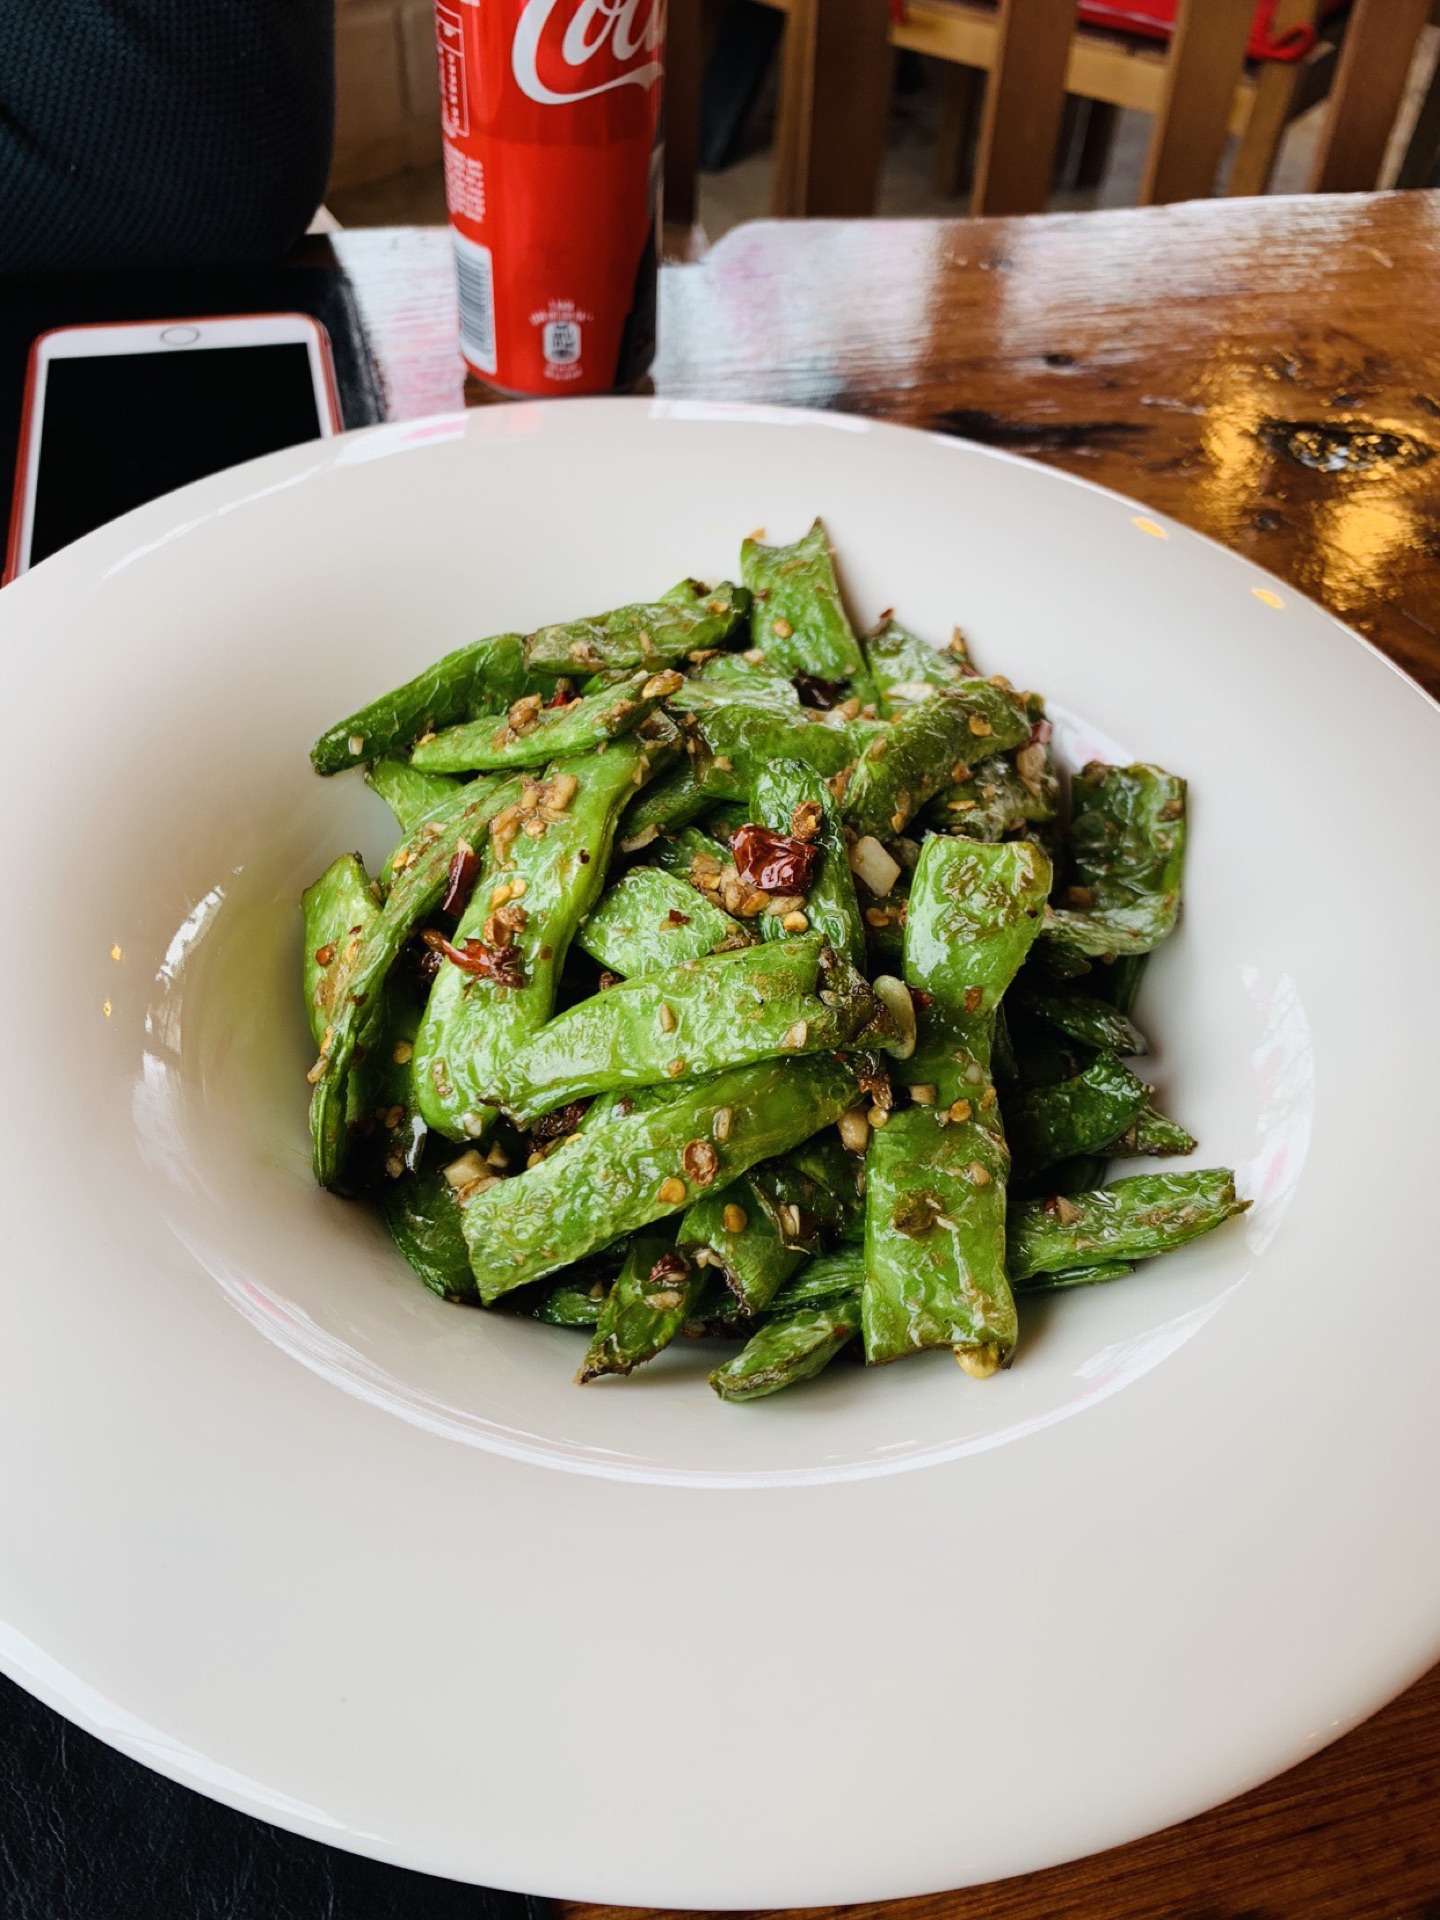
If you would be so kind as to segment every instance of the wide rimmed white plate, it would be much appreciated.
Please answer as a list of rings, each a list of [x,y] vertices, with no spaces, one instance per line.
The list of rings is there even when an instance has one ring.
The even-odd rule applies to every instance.
[[[340,1845],[463,1879],[618,1902],[757,1907],[900,1896],[1035,1868],[1137,1835],[1230,1796],[1334,1738],[1440,1653],[1439,1402],[1440,1293],[1431,1249],[1440,735],[1433,706],[1350,633],[1250,565],[1108,493],[975,446],[840,417],[640,400],[517,407],[378,429],[284,454],[183,491],[81,542],[0,597],[0,799],[8,826],[0,1324],[0,1667],[106,1740],[230,1803]],[[1027,1310],[1014,1370],[979,1384],[936,1355],[873,1375],[837,1367],[812,1389],[746,1409],[715,1401],[694,1348],[615,1388],[573,1389],[574,1335],[443,1306],[413,1282],[367,1215],[312,1188],[306,1154],[296,895],[337,849],[384,847],[388,820],[356,779],[314,779],[305,750],[322,725],[479,630],[530,627],[729,568],[745,531],[792,538],[818,509],[832,526],[857,616],[889,606],[936,637],[962,621],[983,664],[1050,693],[1074,753],[1144,754],[1192,779],[1190,887],[1182,930],[1153,966],[1142,1006],[1165,1099],[1256,1200],[1247,1220],[1130,1280]]]

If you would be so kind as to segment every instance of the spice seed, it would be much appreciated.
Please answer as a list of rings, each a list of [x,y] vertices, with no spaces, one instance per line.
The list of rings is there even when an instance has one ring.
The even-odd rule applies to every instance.
[[[662,1182],[657,1191],[656,1198],[659,1203],[666,1206],[677,1206],[683,1203],[686,1197],[687,1191],[684,1181],[674,1176],[670,1176]]]
[[[954,1351],[956,1360],[961,1369],[974,1378],[981,1379],[990,1377],[998,1370],[1000,1363],[1000,1350],[995,1343],[987,1343],[974,1347],[956,1347]]]
[[[744,1230],[749,1221],[745,1209],[731,1202],[723,1208],[722,1219],[725,1230],[732,1234],[737,1234]]]
[[[487,1176],[487,1168],[477,1151],[472,1149],[461,1155],[447,1165],[444,1170],[445,1179],[451,1187],[458,1190],[472,1185]]]
[[[699,1186],[707,1186],[713,1181],[719,1166],[719,1155],[709,1140],[696,1139],[687,1143],[682,1153],[682,1166],[686,1175]]]

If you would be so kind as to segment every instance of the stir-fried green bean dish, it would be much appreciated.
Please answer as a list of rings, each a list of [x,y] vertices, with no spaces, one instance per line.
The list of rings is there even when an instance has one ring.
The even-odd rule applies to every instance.
[[[938,645],[886,618],[867,636],[853,629],[820,522],[792,547],[744,541],[738,582],[683,581],[653,601],[464,647],[326,732],[311,753],[321,775],[357,767],[396,816],[401,838],[376,877],[345,853],[304,893],[304,1001],[318,1057],[308,1073],[315,1177],[338,1194],[376,1199],[398,1248],[422,1281],[443,1297],[578,1329],[588,1341],[577,1380],[628,1374],[679,1336],[731,1342],[710,1383],[725,1401],[755,1400],[813,1377],[845,1351],[877,1364],[943,1346],[976,1378],[1009,1364],[1017,1343],[1017,1297],[1111,1280],[1244,1211],[1229,1170],[1160,1172],[1104,1183],[1110,1158],[1192,1153],[1196,1142],[1154,1103],[1134,1008],[1147,956],[1176,927],[1186,841],[1186,784],[1157,766],[1091,764],[1063,779],[1040,697],[978,672],[958,634]]]

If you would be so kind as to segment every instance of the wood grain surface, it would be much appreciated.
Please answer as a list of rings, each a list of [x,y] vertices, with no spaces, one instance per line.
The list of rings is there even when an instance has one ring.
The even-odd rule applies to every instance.
[[[1193,202],[1162,208],[986,221],[762,222],[738,229],[698,262],[664,269],[655,388],[663,394],[840,408],[969,436],[1079,473],[1207,533],[1312,595],[1440,695],[1440,193]],[[1221,1808],[1128,1847],[999,1885],[904,1902],[826,1910],[865,1920],[1381,1920],[1440,1920],[1440,1668],[1356,1730],[1317,1725],[1315,1758]],[[396,416],[412,417],[486,399],[456,359],[453,272],[443,231],[378,230],[340,233],[333,244],[353,278]],[[566,1920],[616,1920],[629,1911],[574,1905]],[[716,1848],[737,1843],[729,1824],[717,1821]],[[1363,1550],[1363,1537],[1347,1532],[1337,1550]]]

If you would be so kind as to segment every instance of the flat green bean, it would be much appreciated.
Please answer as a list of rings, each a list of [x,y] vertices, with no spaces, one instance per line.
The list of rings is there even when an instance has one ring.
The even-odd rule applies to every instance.
[[[391,978],[372,997],[364,1058],[351,1069],[346,1086],[345,1117],[351,1140],[360,1140],[365,1151],[353,1157],[352,1174],[358,1184],[369,1185],[383,1172],[395,1174],[417,1163],[426,1130],[414,1119],[409,1072],[401,1042],[412,1041],[420,1012],[404,982]],[[305,1000],[312,1039],[318,1049],[343,1004],[350,978],[362,955],[364,940],[381,913],[377,890],[354,855],[338,859],[303,896]]]
[[[624,853],[637,852],[656,842],[659,836],[677,834],[712,805],[713,798],[692,758],[673,768],[649,785],[632,804],[622,826],[620,845]]]
[[[1052,875],[1044,852],[1026,841],[984,846],[936,836],[926,840],[914,876],[905,939],[905,982],[926,995],[915,1054],[899,1070],[916,1104],[894,1113],[872,1139],[867,1157],[863,1317],[866,1357],[872,1365],[929,1347],[950,1345],[968,1371],[984,1374],[1009,1361],[1018,1328],[1006,1271],[1005,1212],[1009,1157],[989,1066],[995,1009],[1035,936]]]
[[[684,581],[655,602],[626,605],[603,615],[540,628],[525,638],[524,655],[527,668],[534,673],[566,674],[645,669],[653,672],[685,658],[689,653],[724,646],[741,632],[750,609],[751,596],[746,589],[724,581],[712,590],[695,581]]]
[[[637,727],[681,680],[677,673],[642,669],[560,706],[545,706],[539,693],[523,696],[506,711],[485,714],[416,745],[411,757],[412,767],[435,773],[541,766],[553,760],[591,751]]]
[[[659,1354],[681,1330],[702,1285],[702,1272],[683,1251],[677,1250],[673,1232],[654,1229],[636,1233],[620,1273],[604,1301],[592,1340],[575,1380],[582,1385],[607,1375],[624,1375]]]
[[[1030,1200],[1011,1207],[1008,1220],[1008,1256],[1011,1276],[1018,1281],[1034,1275],[1147,1259],[1172,1250],[1216,1228],[1247,1209],[1250,1203],[1237,1197],[1232,1170],[1217,1168],[1174,1173],[1133,1176],[1092,1192]]]
[[[1113,767],[1091,762],[1072,783],[1072,812],[1069,836],[1070,864],[1062,905],[1047,913],[1044,941],[1085,957],[1144,954],[1160,943],[1173,930],[1179,910],[1186,838],[1186,783],[1154,766]]]
[[[935,693],[977,676],[958,628],[953,630],[949,642],[939,648],[923,640],[887,613],[862,642],[883,717],[892,717],[904,708],[930,699]]]
[[[546,1025],[554,1008],[556,986],[573,934],[602,891],[617,818],[648,766],[644,740],[632,734],[593,753],[558,765],[545,782],[523,778],[514,808],[495,816],[477,885],[453,939],[457,948],[478,937],[487,953],[506,955],[505,971],[478,975],[446,963],[435,982],[416,1042],[414,1071],[421,1108],[430,1126],[452,1139],[482,1137],[494,1117],[493,1095],[515,1054]]]
[[[635,867],[610,887],[579,928],[575,942],[603,967],[622,978],[649,973],[710,954],[723,947],[748,944],[752,937],[739,922],[701,895],[681,876],[658,867]]]
[[[403,836],[409,836],[450,804],[459,784],[452,778],[416,771],[407,761],[386,757],[369,764],[364,773],[365,782],[392,809]]]
[[[327,775],[364,762],[404,753],[427,731],[464,720],[473,713],[508,705],[528,690],[522,639],[518,634],[505,634],[480,640],[447,655],[414,678],[328,729],[310,750],[316,772]]]
[[[1005,691],[984,680],[968,680],[920,704],[904,709],[888,727],[873,736],[857,761],[842,800],[845,819],[857,832],[885,839],[901,831],[938,791],[953,781],[956,764],[969,765],[1028,739],[1030,723]]]
[[[407,1174],[386,1183],[380,1192],[384,1220],[399,1251],[428,1288],[445,1298],[471,1300],[479,1297],[462,1231],[458,1193],[440,1167]]]
[[[1025,841],[992,846],[928,838],[912,880],[905,929],[905,978],[910,987],[929,992],[957,1018],[992,1014],[1035,939],[1052,872],[1044,851]]]
[[[357,855],[341,855],[302,895],[303,935],[304,940],[303,985],[307,1018],[314,1046],[319,1047],[343,997],[352,971],[361,954],[362,938],[379,916],[381,910],[375,891]]]
[[[925,809],[926,823],[940,830],[983,841],[995,841],[1028,833],[1045,840],[1046,832],[1059,817],[1060,786],[1048,744],[1033,742],[1007,753],[994,755],[972,768],[967,765],[966,778],[942,789]]]
[[[868,667],[843,605],[828,536],[819,518],[800,540],[788,546],[770,546],[748,537],[741,546],[741,577],[756,598],[752,616],[752,639],[770,665],[789,675],[802,671],[840,682],[859,683],[854,691],[869,694]]]
[[[683,1214],[677,1239],[682,1247],[695,1250],[700,1262],[722,1273],[742,1314],[759,1313],[789,1278],[828,1239],[840,1237],[859,1210],[856,1156],[848,1155],[832,1133],[833,1150],[812,1142],[776,1160],[764,1162],[722,1189],[705,1193]]]
[[[1022,973],[1011,994],[1016,1006],[1058,1033],[1085,1046],[1123,1056],[1145,1055],[1150,1049],[1146,1037],[1118,1007],[1079,986],[1048,985],[1028,982]]]
[[[591,1280],[583,1269],[580,1278],[573,1278],[569,1273],[545,1289],[533,1309],[533,1317],[548,1325],[594,1330],[598,1325],[613,1283],[598,1277]]]
[[[710,802],[749,799],[761,770],[780,757],[799,759],[829,777],[851,764],[856,754],[855,731],[849,723],[804,707],[789,683],[747,663],[723,657],[712,662],[669,699],[671,710],[689,715],[698,737],[693,769]]]
[[[1130,1275],[1135,1270],[1132,1262],[1116,1261],[1047,1273],[1043,1273],[1012,1279],[1012,1287],[1017,1297],[1053,1291],[1069,1290],[1077,1287],[1103,1283]]]
[[[859,1296],[864,1278],[864,1256],[862,1247],[846,1246],[828,1254],[820,1254],[807,1262],[777,1292],[770,1304],[770,1312],[780,1315],[802,1308],[821,1304],[838,1297]]]
[[[528,1171],[463,1202],[462,1220],[482,1298],[487,1302],[684,1208],[710,1184],[723,1185],[760,1160],[780,1154],[837,1118],[854,1103],[864,1066],[860,1057],[819,1054],[740,1067],[687,1086],[670,1102],[621,1114],[618,1103],[602,1123],[584,1126]]]
[[[1030,1178],[1063,1159],[1103,1150],[1133,1126],[1148,1104],[1150,1089],[1111,1054],[1101,1053],[1081,1073],[1047,1086],[1030,1088],[1006,1099],[1004,1121],[1018,1172]]]
[[[1148,1155],[1152,1156],[1185,1155],[1193,1152],[1198,1144],[1185,1128],[1147,1103],[1123,1133],[1110,1142],[1106,1150],[1109,1155]]]
[[[437,908],[445,893],[450,862],[458,848],[478,843],[494,817],[521,796],[519,780],[461,787],[443,812],[426,821],[392,859],[395,879],[379,914],[361,936],[360,947],[320,1044],[320,1056],[308,1077],[313,1088],[310,1113],[313,1164],[317,1180],[324,1186],[339,1186],[343,1181],[347,1142],[346,1119],[351,1069],[363,1034],[374,1025],[387,973],[420,922]]]
[[[741,1402],[762,1398],[817,1376],[855,1337],[860,1329],[860,1306],[857,1296],[837,1296],[819,1305],[797,1309],[785,1316],[770,1319],[751,1336],[742,1350],[709,1375],[710,1386],[724,1401]]]
[[[522,1047],[500,1063],[481,1103],[499,1105],[522,1127],[562,1104],[623,1088],[698,1078],[774,1056],[798,1055],[845,1046],[884,1013],[861,974],[829,948],[818,933],[692,960],[667,971],[630,978],[554,1016]]]

